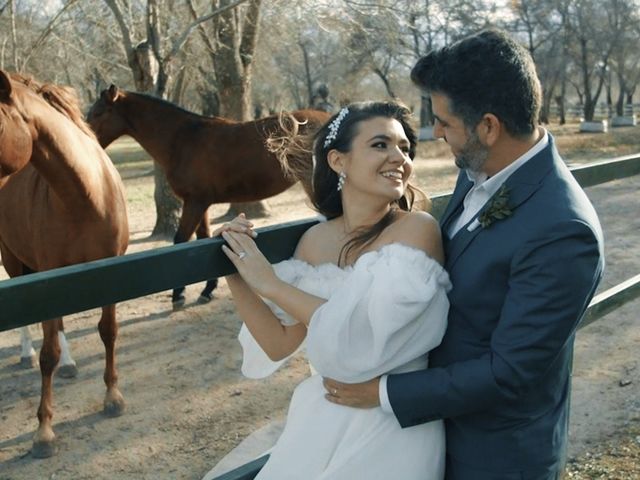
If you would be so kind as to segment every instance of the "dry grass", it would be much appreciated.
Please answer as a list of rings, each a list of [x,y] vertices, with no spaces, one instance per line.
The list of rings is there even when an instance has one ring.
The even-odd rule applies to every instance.
[[[619,433],[616,437],[597,447],[592,451],[570,462],[567,467],[565,480],[628,480],[640,478],[640,420],[626,430]]]

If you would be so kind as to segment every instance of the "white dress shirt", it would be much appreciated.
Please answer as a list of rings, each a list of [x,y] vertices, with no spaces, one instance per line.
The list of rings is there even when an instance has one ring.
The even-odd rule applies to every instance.
[[[549,145],[549,137],[547,131],[541,128],[544,136],[530,149],[513,162],[489,178],[485,172],[476,172],[464,170],[468,177],[474,184],[463,200],[463,211],[456,220],[452,222],[447,232],[448,237],[452,238],[465,225],[479,213],[482,208],[512,174],[529,160]],[[388,413],[393,413],[387,390],[387,375],[382,375],[379,384],[379,398],[382,410]],[[473,231],[481,225],[476,217],[467,227],[467,231]]]

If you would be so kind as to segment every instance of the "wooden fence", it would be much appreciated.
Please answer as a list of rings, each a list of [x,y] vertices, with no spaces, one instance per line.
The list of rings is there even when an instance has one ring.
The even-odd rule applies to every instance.
[[[172,246],[32,274],[0,282],[0,331],[7,330],[70,314],[159,292],[229,274],[235,269],[221,250],[222,240],[217,238],[194,241]],[[258,229],[257,244],[273,264],[291,256],[299,238],[318,219],[307,219]],[[640,174],[640,154],[596,162],[571,169],[572,173],[584,188]],[[581,328],[597,320],[625,303],[640,297],[640,271],[639,274],[594,297],[581,324]],[[265,456],[217,478],[216,480],[252,480],[266,461]],[[451,194],[447,194],[433,198],[433,213],[437,218],[441,216]]]

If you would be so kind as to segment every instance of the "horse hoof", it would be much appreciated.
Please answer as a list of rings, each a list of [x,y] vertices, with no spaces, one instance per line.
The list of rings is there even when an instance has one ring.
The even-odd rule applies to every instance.
[[[63,378],[74,378],[77,376],[78,372],[77,366],[74,364],[66,364],[68,365],[63,365],[58,368],[55,374]]]
[[[33,356],[24,357],[20,357],[20,367],[23,369],[32,369],[37,367],[38,365],[37,359],[35,355],[31,355]]]
[[[173,311],[180,310],[184,305],[185,300],[184,295],[180,293],[171,298],[171,306],[173,307]]]
[[[197,303],[200,304],[206,304],[212,301],[213,299],[213,294],[201,294],[198,298]]]
[[[37,459],[47,458],[51,457],[56,454],[57,449],[54,442],[36,441],[38,442],[34,442],[31,450],[31,454],[33,458],[39,458]]]
[[[124,403],[110,402],[106,402],[104,405],[103,413],[107,416],[112,418],[117,417],[122,415],[124,411]]]
[[[172,300],[172,308],[174,312],[183,308],[185,304],[185,297],[183,296],[175,300]]]

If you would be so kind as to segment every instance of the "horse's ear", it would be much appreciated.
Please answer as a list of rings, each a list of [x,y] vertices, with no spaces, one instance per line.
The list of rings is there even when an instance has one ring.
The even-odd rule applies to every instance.
[[[8,76],[4,71],[0,70],[0,99],[4,100],[8,100],[11,95],[12,89],[11,81]]]
[[[119,95],[119,91],[116,85],[113,84],[112,83],[106,92],[106,98],[109,103],[114,103],[117,99]]]

